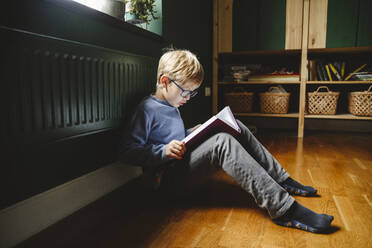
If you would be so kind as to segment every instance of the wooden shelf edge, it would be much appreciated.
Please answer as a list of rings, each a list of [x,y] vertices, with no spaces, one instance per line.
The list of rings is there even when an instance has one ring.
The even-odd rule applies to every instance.
[[[279,114],[275,114],[263,113],[251,112],[253,113],[232,113],[236,116],[249,117],[279,117],[294,118],[298,118],[299,116],[299,114],[297,113]]]
[[[222,85],[243,85],[260,84],[299,84],[302,82],[298,81],[284,81],[280,82],[270,81],[242,81],[238,82],[217,82],[217,84]]]
[[[371,80],[367,80],[363,81],[306,81],[307,84],[371,84],[372,82]]]
[[[372,46],[364,46],[362,47],[353,47],[331,48],[308,48],[307,51],[309,55],[317,55],[338,54],[352,54],[367,53],[371,52],[372,54]],[[260,56],[265,55],[300,55],[302,50],[300,49],[281,49],[277,50],[255,50],[243,51],[221,52],[217,55],[226,56],[249,55],[251,56],[260,55]]]
[[[244,55],[248,55],[252,56],[257,55],[261,55],[259,56],[266,55],[270,56],[273,55],[301,55],[301,49],[280,49],[278,50],[258,50],[240,51],[224,52],[220,52],[219,55],[224,56],[229,56]]]
[[[308,48],[308,54],[311,55],[317,55],[336,54],[356,54],[361,53],[372,52],[372,46],[365,46],[361,47],[352,47],[332,48]]]
[[[350,114],[345,114],[327,115],[313,115],[305,114],[305,119],[331,119],[352,120],[372,120],[372,116],[357,116]]]
[[[298,81],[285,81],[281,82],[265,81],[251,81],[229,82],[220,81],[216,83],[220,85],[241,85],[260,84],[299,84],[302,82]],[[368,80],[364,81],[306,81],[306,84],[372,84],[372,82],[371,80]]]

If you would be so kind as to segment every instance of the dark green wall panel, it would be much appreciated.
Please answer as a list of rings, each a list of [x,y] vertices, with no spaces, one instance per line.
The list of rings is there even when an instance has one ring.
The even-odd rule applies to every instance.
[[[258,37],[259,7],[259,0],[244,0],[246,1],[239,0],[235,0],[233,7],[233,19],[232,26],[233,24],[232,37],[232,46],[233,51],[256,50],[258,46]]]
[[[258,35],[258,50],[270,50],[285,49],[285,33],[286,11],[286,0],[261,0],[260,3],[260,11]]]
[[[0,34],[5,45],[0,48],[6,65],[2,74],[2,89],[0,93],[1,104],[0,108],[2,115],[0,130],[1,137],[0,142],[1,149],[0,164],[0,191],[1,195],[0,204],[1,208],[66,182],[116,160],[117,144],[120,138],[118,131],[121,124],[129,117],[134,105],[156,88],[152,78],[156,78],[156,60],[150,57],[140,56],[36,34],[13,29],[0,27]]]
[[[198,58],[204,67],[205,73],[205,78],[203,83],[199,90],[199,94],[193,98],[185,105],[179,108],[186,127],[190,127],[203,122],[210,118],[212,106],[211,101],[211,97],[204,97],[204,86],[212,87],[212,36],[213,6],[211,0],[190,0],[186,1],[174,0],[163,0],[164,27],[163,32],[165,40],[173,45],[177,48],[186,48],[197,54]]]
[[[358,46],[371,46],[372,44],[372,1],[370,0],[360,0],[359,22],[358,28],[357,45]]]
[[[326,47],[330,48],[335,47],[351,47],[356,46],[357,31],[358,21],[358,16],[359,0],[328,0],[327,28]]]
[[[6,147],[0,153],[0,209],[61,184],[99,168],[116,159],[117,143],[120,137],[119,125],[121,120],[129,116],[130,109],[144,96],[153,91],[156,81],[154,71],[163,48],[172,44],[177,48],[186,48],[197,54],[205,69],[205,85],[211,85],[212,37],[212,0],[204,1],[195,0],[187,1],[163,0],[163,38],[155,38],[122,26],[120,22],[111,22],[101,14],[95,15],[89,8],[68,8],[75,2],[59,0],[21,0],[19,1],[6,1],[0,11],[0,24],[2,31],[11,30],[17,33],[15,38],[2,32],[2,53],[7,66],[1,75],[2,85],[0,103],[2,118],[0,123],[1,145]],[[180,110],[187,126],[201,122],[211,116],[211,97],[205,97],[201,94]],[[91,86],[99,82],[103,83],[100,88]],[[150,60],[151,68],[142,65]],[[65,94],[67,89],[71,89],[71,95]],[[103,109],[107,115],[101,120]],[[68,108],[62,108],[62,103],[67,104]],[[101,105],[104,97],[105,106]],[[100,81],[102,75],[105,79]]]
[[[252,50],[269,50],[284,49],[285,45],[285,33],[286,11],[286,0],[235,0],[233,8],[233,51]]]

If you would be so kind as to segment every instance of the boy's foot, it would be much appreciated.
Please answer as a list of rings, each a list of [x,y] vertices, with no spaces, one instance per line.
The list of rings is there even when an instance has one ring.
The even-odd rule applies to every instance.
[[[322,232],[329,228],[332,221],[333,221],[334,217],[326,214],[318,214],[296,202],[295,201],[288,211],[282,216],[273,220],[273,222],[277,224],[282,226],[291,227],[311,232],[317,233]]]
[[[289,177],[282,183],[281,182],[281,186],[285,189],[291,194],[297,195],[308,196],[313,196],[317,194],[317,190],[314,188],[310,186],[305,186],[292,179],[293,178]]]

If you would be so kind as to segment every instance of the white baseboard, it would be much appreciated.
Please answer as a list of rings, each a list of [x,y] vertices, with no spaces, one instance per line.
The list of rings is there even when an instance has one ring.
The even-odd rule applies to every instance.
[[[76,211],[131,180],[141,175],[142,171],[140,167],[125,165],[119,162],[111,164],[66,183],[13,205],[0,211],[0,248],[12,247],[16,245],[49,226],[70,215]]]

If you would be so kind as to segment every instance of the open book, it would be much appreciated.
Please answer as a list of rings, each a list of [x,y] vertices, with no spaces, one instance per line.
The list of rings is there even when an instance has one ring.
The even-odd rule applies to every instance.
[[[241,133],[240,127],[238,125],[234,116],[233,115],[229,106],[224,107],[219,113],[212,117],[195,130],[182,140],[188,148],[201,142],[212,135],[219,132],[225,132],[235,136]]]

